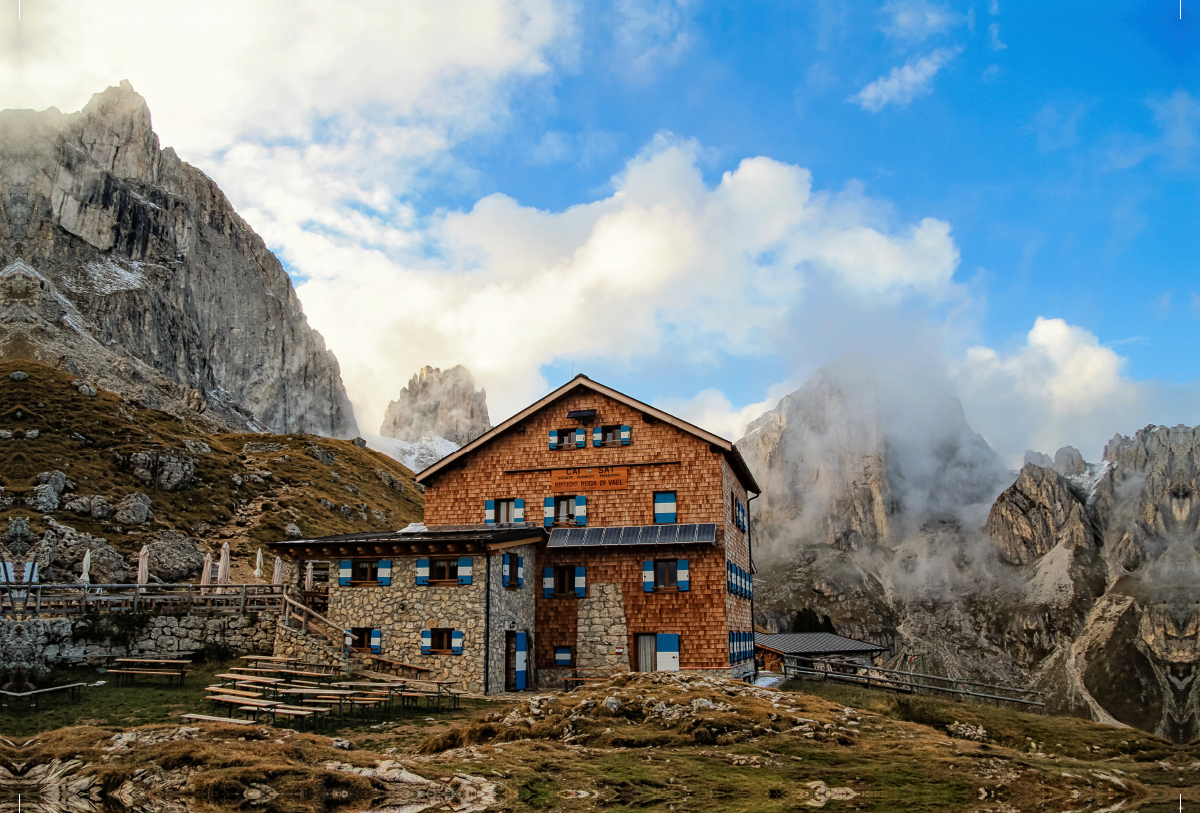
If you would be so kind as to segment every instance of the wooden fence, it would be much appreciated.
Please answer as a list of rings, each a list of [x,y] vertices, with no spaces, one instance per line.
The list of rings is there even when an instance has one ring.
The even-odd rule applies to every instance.
[[[1043,692],[1015,687],[977,682],[950,677],[865,666],[851,659],[833,658],[821,658],[789,655],[784,658],[784,672],[786,676],[813,680],[830,681],[856,685],[866,688],[913,694],[921,693],[947,695],[953,697],[970,697],[996,703],[1006,702],[1028,707],[1044,708]]]
[[[16,620],[78,616],[87,613],[103,613],[137,611],[166,615],[208,616],[213,615],[242,615],[259,612],[281,612],[284,606],[285,585],[233,584],[206,586],[191,584],[153,585],[23,584],[18,585],[0,585],[0,618]]]

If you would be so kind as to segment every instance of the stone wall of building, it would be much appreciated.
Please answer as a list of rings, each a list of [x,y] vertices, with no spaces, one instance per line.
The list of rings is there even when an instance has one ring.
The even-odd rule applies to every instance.
[[[512,548],[490,555],[489,575],[488,580],[490,595],[489,619],[490,635],[488,658],[488,693],[505,692],[506,680],[506,652],[508,632],[524,632],[528,633],[527,686],[533,688],[536,679],[534,661],[536,594],[541,585],[534,575],[536,560],[536,546],[531,544]],[[503,553],[524,558],[525,578],[523,587],[505,587],[503,583]],[[514,564],[512,585],[517,585]]]
[[[93,620],[69,619],[37,619],[25,621],[0,621],[0,668],[21,668],[32,674],[40,674],[50,667],[77,664],[95,665],[105,663],[111,657],[158,654],[172,656],[202,651],[226,651],[232,655],[269,653],[273,650],[275,635],[275,616],[266,612],[242,617],[154,616],[145,618],[128,628],[128,633],[121,633],[114,614],[100,617],[100,627],[92,626]]]
[[[387,586],[371,584],[338,586],[335,571],[329,589],[327,619],[345,629],[364,627],[381,630],[380,647],[382,657],[426,668],[432,671],[425,677],[441,680],[453,680],[469,692],[483,693],[485,569],[487,556],[473,556],[473,581],[471,585],[443,584],[416,585],[416,559],[393,557],[391,584]],[[436,628],[449,628],[463,631],[463,651],[461,655],[442,653],[421,654],[421,631]]]
[[[349,669],[350,661],[346,654],[334,648],[328,641],[316,635],[311,635],[297,629],[290,628],[281,623],[277,625],[272,654],[278,656],[296,658],[304,663],[337,666],[345,672]]]

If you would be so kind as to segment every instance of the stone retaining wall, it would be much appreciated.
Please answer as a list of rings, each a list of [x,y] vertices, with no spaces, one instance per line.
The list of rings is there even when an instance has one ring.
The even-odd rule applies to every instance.
[[[280,622],[276,628],[272,654],[276,656],[294,657],[305,663],[337,666],[345,672],[349,671],[349,660],[344,653],[337,650],[323,639],[286,626]]]
[[[83,620],[76,618],[17,621],[0,621],[0,668],[21,668],[32,674],[41,674],[51,667],[75,664],[95,665],[105,663],[109,658],[152,654],[173,655],[190,653],[205,649],[226,648],[232,655],[269,653],[273,650],[275,636],[275,615],[268,613],[240,617],[154,616],[130,627],[131,639],[127,645],[119,641],[121,633],[115,633],[116,640],[104,637],[104,630],[121,630],[120,613],[100,616],[103,630],[90,629]],[[95,639],[89,640],[82,636],[90,634]]]

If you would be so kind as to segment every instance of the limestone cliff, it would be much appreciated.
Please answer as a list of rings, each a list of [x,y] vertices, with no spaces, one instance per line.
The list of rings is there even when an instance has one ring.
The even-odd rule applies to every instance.
[[[284,268],[208,177],[159,145],[145,101],[125,82],[95,95],[82,112],[66,115],[56,111],[0,111],[0,269],[0,357],[29,358],[54,365],[149,406],[174,412],[203,413],[217,426],[227,429],[262,429],[351,437],[358,433],[336,359],[308,323]]]
[[[475,390],[473,377],[467,368],[459,365],[444,371],[427,365],[411,378],[397,400],[389,402],[379,434],[411,443],[416,443],[430,436],[447,440],[460,447],[490,430],[485,390]]]

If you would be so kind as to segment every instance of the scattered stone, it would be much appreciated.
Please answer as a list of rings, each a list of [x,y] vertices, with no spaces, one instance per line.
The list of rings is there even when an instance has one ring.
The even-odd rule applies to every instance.
[[[94,519],[103,520],[112,517],[116,510],[113,506],[109,504],[104,496],[97,495],[91,498],[91,515]]]
[[[117,523],[123,526],[130,525],[141,525],[150,521],[154,516],[151,506],[151,499],[142,492],[134,492],[119,503],[116,508],[115,519]]]
[[[77,496],[62,506],[66,510],[81,516],[91,516],[92,508],[93,497],[87,496]]]
[[[0,430],[0,439],[5,440],[11,440],[13,437],[13,432],[10,430]]]
[[[255,472],[256,475],[263,480],[269,480],[273,479],[273,473],[270,471],[265,469],[261,469]]]
[[[237,474],[231,475],[231,479],[235,487],[241,487],[244,483],[243,478]]]
[[[285,533],[288,538],[295,539],[303,538],[303,533],[297,524],[293,523],[289,523],[285,528]]]
[[[27,518],[19,516],[10,518],[5,536],[5,542],[9,547],[22,544],[28,545],[33,539],[32,533]]]
[[[352,440],[352,442],[355,446],[361,450],[366,450],[367,446],[367,442],[361,437],[357,437]]]
[[[359,497],[361,496],[361,489],[355,485],[351,484],[344,484],[343,487],[347,492],[354,496]]]
[[[328,509],[334,509],[336,505],[326,498],[322,497],[317,500],[319,504]]]
[[[377,469],[375,472],[378,479],[390,488],[401,493],[404,491],[404,484],[402,480],[391,473],[383,469]]]
[[[323,449],[315,444],[311,444],[305,448],[305,453],[324,465],[331,466],[335,464],[336,458],[334,454],[328,451]]]
[[[22,371],[17,370],[11,373],[9,377],[13,380],[18,381],[23,381],[28,379],[28,374]]]
[[[947,731],[951,734],[960,738],[980,742],[987,740],[987,731],[981,726],[974,726],[956,721],[947,726]]]
[[[184,439],[183,444],[186,450],[193,454],[211,454],[211,449],[206,442],[189,439]]]
[[[332,738],[331,743],[332,747],[343,750],[350,750],[351,745],[349,741],[341,738]]]
[[[94,397],[97,393],[96,387],[86,380],[73,380],[71,383],[72,386],[76,387],[78,392],[83,395],[89,397]]]
[[[609,711],[613,713],[617,712],[622,708],[622,704],[620,700],[614,696],[609,696],[603,700],[603,706]]]
[[[25,438],[28,440],[32,440],[37,439],[40,435],[40,431],[36,429],[30,429],[25,432]]]
[[[72,432],[69,437],[74,441],[82,445],[93,445],[93,441],[85,436],[77,432]]]
[[[278,452],[290,448],[285,444],[262,442],[248,442],[243,445],[243,453],[250,455],[258,455]]]
[[[148,484],[154,483],[158,490],[171,492],[180,490],[190,484],[195,472],[195,461],[180,450],[156,450],[152,449],[135,452],[131,454],[115,454],[115,460],[119,467],[127,469],[137,478]]]
[[[41,485],[50,485],[53,489],[56,495],[61,495],[65,489],[67,491],[68,480],[65,474],[60,470],[55,470],[51,472],[43,472],[36,476],[36,484]],[[74,484],[72,482],[71,487],[73,491]]]
[[[25,503],[40,513],[51,513],[58,510],[59,504],[58,494],[55,490],[53,485],[47,484],[42,484],[34,487],[34,493],[25,498]]]

